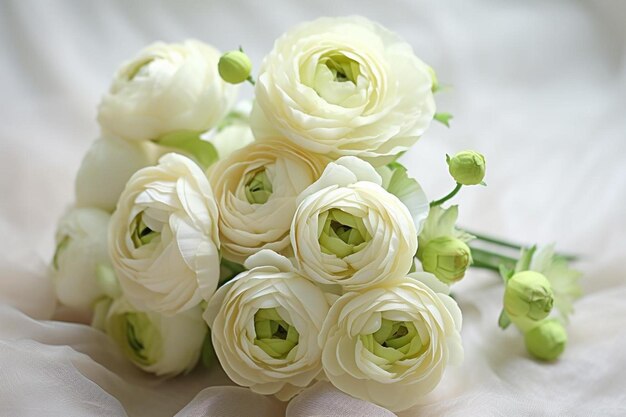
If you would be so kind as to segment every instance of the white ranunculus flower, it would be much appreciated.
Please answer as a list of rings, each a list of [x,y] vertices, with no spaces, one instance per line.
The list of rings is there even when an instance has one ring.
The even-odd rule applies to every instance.
[[[109,212],[94,208],[73,208],[62,217],[58,225],[56,233],[56,249],[52,263],[52,276],[56,291],[57,297],[62,304],[84,312],[89,312],[93,306],[94,301],[103,294],[97,282],[97,269],[99,264],[108,265],[109,261],[107,249],[107,230],[110,218]]]
[[[103,135],[93,143],[83,159],[77,175],[75,184],[76,190],[76,204],[80,207],[96,207],[111,212],[115,209],[118,199],[128,180],[135,172],[142,168],[156,163],[156,151],[153,145],[148,143],[126,141],[111,135]]]
[[[312,382],[321,371],[320,350],[317,338],[329,308],[328,302],[323,292],[311,282],[295,272],[289,260],[269,250],[262,250],[248,259],[245,266],[251,270],[242,273],[219,289],[209,303],[204,316],[211,329],[213,345],[218,358],[227,375],[237,384],[249,387],[255,392],[267,395],[274,394],[281,400],[288,400]]]
[[[144,371],[161,376],[172,376],[192,370],[195,366],[201,354],[203,344],[208,328],[202,318],[202,308],[198,306],[173,316],[166,316],[153,312],[142,312],[135,309],[124,297],[115,300],[110,306],[103,320],[104,329],[120,348],[127,358]]]
[[[190,159],[178,154],[167,154],[160,159],[157,166],[144,168],[133,175],[122,194],[116,210],[112,217],[109,229],[109,251],[111,260],[125,295],[138,309],[154,311],[170,315],[192,308],[203,299],[208,300],[216,289],[219,278],[219,262],[218,209],[209,183],[201,169]]]
[[[394,411],[404,410],[417,403],[420,397],[432,391],[440,381],[447,364],[459,364],[463,356],[460,333],[462,318],[461,312],[456,303],[448,294],[448,287],[429,273],[414,273],[385,287],[372,288],[362,292],[349,292],[333,304],[325,321],[319,340],[323,348],[323,367],[326,375],[333,385],[352,396],[375,403]]]
[[[291,242],[297,263],[303,274],[322,284],[340,284],[346,289],[360,289],[386,280],[403,276],[410,270],[417,247],[417,233],[416,218],[418,223],[424,219],[423,213],[415,213],[413,218],[406,206],[394,195],[381,188],[382,179],[371,165],[355,157],[343,157],[327,166],[319,180],[302,192],[298,199],[299,205],[291,225]]]
[[[296,26],[277,40],[271,53],[264,59],[256,85],[256,101],[251,124],[257,138],[262,138],[276,130],[299,146],[317,153],[329,154],[334,157],[352,155],[382,163],[388,162],[397,154],[408,149],[427,129],[435,113],[435,104],[431,90],[433,83],[429,67],[416,57],[410,45],[383,27],[362,17],[339,17],[335,18],[322,18]]]
[[[155,43],[145,48],[133,59],[123,64],[116,73],[109,91],[103,98],[99,108],[98,120],[103,129],[127,140],[153,140],[170,133],[178,131],[188,131],[203,132],[215,126],[228,112],[234,102],[236,94],[236,87],[224,82],[220,77],[217,70],[220,52],[211,46],[195,40],[188,40],[182,43],[167,44],[162,42]]]
[[[292,219],[297,207],[296,199],[300,193],[318,179],[328,160],[322,157],[308,153],[281,139],[274,139],[261,142],[255,142],[237,151],[215,164],[209,169],[208,174],[220,211],[220,220],[219,227],[223,256],[229,260],[241,263],[249,256],[263,249],[270,249],[278,253],[288,254],[290,250],[289,231]]]

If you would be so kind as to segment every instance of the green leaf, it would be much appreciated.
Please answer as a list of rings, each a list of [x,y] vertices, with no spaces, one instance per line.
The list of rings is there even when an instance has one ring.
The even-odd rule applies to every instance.
[[[196,160],[203,169],[207,169],[210,165],[218,160],[218,154],[213,144],[200,138],[201,132],[185,130],[182,130],[166,134],[162,136],[154,142],[162,146],[171,148],[180,151]]]
[[[434,117],[434,121],[435,120],[443,124],[448,127],[450,127],[450,121],[453,117],[453,115],[449,113],[435,113]]]
[[[504,330],[505,329],[511,324],[511,321],[509,317],[504,310],[502,310],[499,317],[498,322],[499,327]]]

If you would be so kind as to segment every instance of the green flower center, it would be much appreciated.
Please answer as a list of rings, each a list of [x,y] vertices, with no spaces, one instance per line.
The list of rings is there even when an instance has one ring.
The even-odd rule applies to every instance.
[[[152,242],[156,237],[160,236],[160,233],[152,229],[145,224],[143,218],[143,212],[137,215],[133,220],[131,224],[131,238],[136,249]]]
[[[265,204],[273,192],[272,184],[266,173],[265,169],[261,169],[250,174],[250,177],[246,183],[244,190],[248,202],[252,204]]]
[[[322,251],[327,254],[331,254],[341,258],[360,251],[371,239],[362,219],[354,216],[339,209],[332,209],[321,214],[318,221],[322,226],[319,232],[318,240]]]
[[[359,336],[365,348],[377,356],[386,360],[386,365],[390,365],[398,361],[417,357],[423,353],[427,346],[421,339],[414,324],[410,322],[393,321],[386,319],[382,319],[381,327],[377,331],[372,334]]]
[[[157,361],[161,354],[162,345],[160,333],[150,320],[147,314],[139,312],[129,312],[113,317],[112,324],[109,333],[130,359],[142,365],[147,366],[152,364]]]
[[[318,62],[318,66],[325,66],[332,74],[333,80],[336,82],[351,82],[355,85],[357,79],[360,74],[360,66],[358,62],[338,52],[333,52],[321,56]]]
[[[269,309],[259,309],[254,316],[254,321],[256,337],[254,340],[254,344],[259,347],[266,353],[273,358],[280,359],[285,359],[295,346],[297,346],[299,341],[299,334],[296,329],[282,318],[274,307]]]

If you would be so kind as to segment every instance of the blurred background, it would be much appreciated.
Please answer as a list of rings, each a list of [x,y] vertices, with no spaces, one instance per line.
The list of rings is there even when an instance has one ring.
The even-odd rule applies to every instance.
[[[465,188],[457,200],[461,205],[461,223],[474,230],[511,237],[526,243],[557,241],[562,249],[594,258],[593,273],[601,274],[626,254],[615,248],[624,247],[626,196],[626,71],[625,66],[626,24],[626,1],[529,0],[524,2],[495,0],[419,1],[235,1],[70,1],[1,0],[0,5],[0,230],[7,259],[17,253],[36,254],[42,265],[50,260],[55,222],[73,199],[73,181],[82,157],[99,132],[96,120],[97,105],[118,65],[154,40],[175,41],[196,37],[225,51],[243,45],[257,67],[275,39],[293,24],[325,15],[362,14],[401,34],[414,47],[416,54],[436,69],[441,83],[449,87],[437,95],[438,111],[454,114],[450,130],[436,123],[403,159],[412,174],[420,180],[431,200],[444,195],[454,186],[447,173],[444,154],[470,148],[483,152],[488,160],[487,187]],[[602,285],[620,282],[622,278],[611,274]],[[252,88],[244,84],[241,97],[251,97]]]

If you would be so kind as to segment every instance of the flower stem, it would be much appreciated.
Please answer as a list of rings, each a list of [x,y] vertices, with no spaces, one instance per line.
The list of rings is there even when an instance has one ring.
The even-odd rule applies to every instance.
[[[470,247],[473,260],[473,266],[492,270],[499,271],[501,265],[503,265],[510,269],[514,268],[517,261],[517,259],[479,248],[474,247]]]
[[[444,203],[454,197],[459,191],[462,187],[462,184],[458,183],[457,183],[455,188],[448,194],[439,200],[433,201],[430,203],[430,207],[433,207],[438,206]]]
[[[466,229],[462,229],[466,232],[474,236],[477,240],[489,243],[503,247],[520,250],[526,247],[526,246],[516,243],[485,235],[481,234],[475,233]],[[557,253],[556,255],[561,257],[569,261],[574,261],[578,259],[578,256],[570,254]]]
[[[253,77],[252,76],[251,74],[246,80],[247,81],[253,86],[255,86],[256,83]]]

